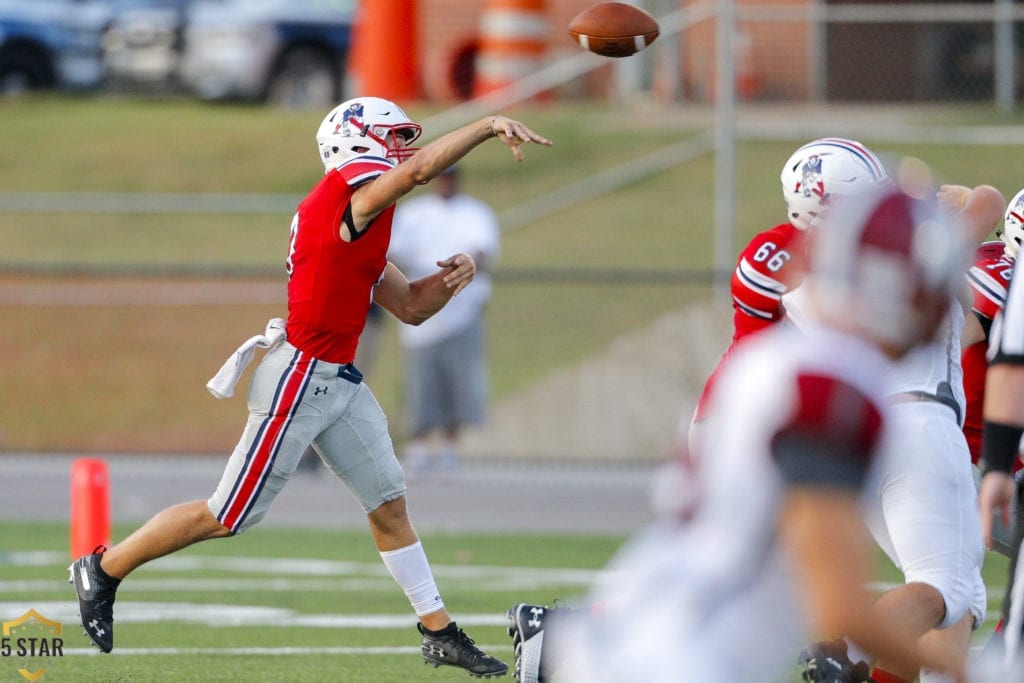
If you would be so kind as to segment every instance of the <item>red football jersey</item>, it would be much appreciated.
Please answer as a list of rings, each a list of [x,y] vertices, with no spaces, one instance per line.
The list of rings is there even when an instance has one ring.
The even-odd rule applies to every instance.
[[[394,205],[385,210],[354,241],[346,242],[340,236],[340,226],[355,188],[394,167],[391,162],[375,157],[358,157],[329,172],[311,191],[300,204],[292,222],[287,268],[289,273],[287,336],[289,342],[302,351],[326,362],[347,363],[354,359],[359,337],[363,330],[375,287],[383,275],[390,238]]]
[[[784,313],[781,303],[781,296],[801,283],[807,271],[807,259],[804,244],[805,233],[785,222],[755,236],[741,253],[731,280],[731,290],[734,312],[734,342],[746,335],[760,330],[782,318]]]
[[[989,241],[980,245],[975,255],[975,262],[968,272],[967,278],[972,290],[972,309],[978,317],[991,321],[1005,304],[1015,261],[1003,254],[1005,244],[1001,241]],[[965,348],[962,353],[962,363],[966,404],[966,411],[963,429],[971,454],[972,462],[977,463],[980,457],[982,444],[983,405],[987,367],[987,342],[981,341]]]
[[[968,272],[967,277],[973,293],[972,309],[982,317],[992,320],[1005,304],[1007,294],[1015,263],[1014,259],[1004,255],[1004,243],[1000,241],[988,241],[979,246],[975,255],[975,262]]]
[[[764,329],[782,318],[784,311],[781,300],[783,295],[800,284],[807,273],[808,266],[804,240],[805,233],[788,223],[783,223],[756,235],[739,255],[731,281],[734,332],[732,341],[706,383],[698,403],[695,419],[699,421],[705,417],[709,394],[723,366],[739,342],[746,336]]]

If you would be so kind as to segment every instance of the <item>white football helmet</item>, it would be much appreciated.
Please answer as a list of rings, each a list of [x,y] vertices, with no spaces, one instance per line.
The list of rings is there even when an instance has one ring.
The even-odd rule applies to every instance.
[[[838,196],[858,193],[889,179],[881,162],[873,152],[858,142],[842,138],[820,138],[804,145],[794,152],[783,167],[780,178],[790,221],[794,227],[805,231],[813,219]]]
[[[339,105],[329,112],[320,125],[316,137],[320,156],[327,172],[350,159],[359,156],[373,156],[401,163],[413,155],[419,149],[407,146],[419,137],[422,131],[421,126],[411,121],[399,106],[387,100],[374,97],[363,97],[349,100]]]
[[[968,263],[969,253],[961,233],[939,211],[935,205],[912,197],[889,184],[855,197],[840,197],[824,221],[815,222],[811,230],[811,250],[812,272],[808,279],[818,316],[901,353],[931,338],[951,303]]]
[[[999,236],[1005,244],[1004,254],[1012,258],[1016,258],[1019,248],[1024,240],[1024,190],[1020,190],[1009,203],[1005,217],[1004,228]]]

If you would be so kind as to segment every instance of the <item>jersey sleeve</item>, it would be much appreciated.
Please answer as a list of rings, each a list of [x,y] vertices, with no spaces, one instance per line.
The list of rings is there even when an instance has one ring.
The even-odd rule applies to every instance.
[[[374,179],[378,176],[394,167],[394,163],[381,157],[365,156],[358,156],[338,166],[336,170],[350,187],[356,187]]]
[[[801,374],[796,378],[796,399],[793,411],[776,432],[771,442],[771,451],[785,480],[793,486],[822,486],[856,490],[862,486],[880,440],[882,428],[882,415],[875,403],[856,388],[837,378],[825,375]]]
[[[994,260],[989,259],[976,262],[968,271],[966,276],[972,292],[972,310],[981,318],[992,320],[1001,309],[1005,306],[1009,287],[1012,265],[1002,259]]]
[[[801,244],[792,244],[790,236],[776,228],[755,236],[740,255],[731,280],[731,292],[735,313],[734,318],[735,340],[781,319],[783,315],[782,296],[800,282],[805,269],[805,260]]]
[[[1015,266],[1004,309],[995,318],[990,335],[989,348],[989,365],[1004,363],[1024,366],[1024,286],[1021,282],[1024,277],[1019,274],[1021,260],[1018,259]]]

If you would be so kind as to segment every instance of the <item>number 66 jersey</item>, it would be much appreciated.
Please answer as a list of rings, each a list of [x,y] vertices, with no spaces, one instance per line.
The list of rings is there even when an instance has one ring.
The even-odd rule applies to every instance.
[[[806,274],[808,265],[804,241],[806,233],[787,222],[760,233],[754,237],[740,254],[730,284],[734,312],[733,317],[734,332],[732,341],[706,383],[696,409],[693,422],[698,422],[707,417],[708,397],[724,365],[742,339],[771,325],[783,318],[782,296],[800,284]]]

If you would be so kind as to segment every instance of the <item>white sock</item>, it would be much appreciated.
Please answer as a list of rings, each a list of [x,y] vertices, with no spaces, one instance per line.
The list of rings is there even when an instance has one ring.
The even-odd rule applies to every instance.
[[[380,555],[385,565],[395,580],[409,598],[410,603],[417,615],[421,617],[439,610],[444,607],[421,542],[418,541],[412,545],[392,551],[381,551]]]
[[[453,469],[458,467],[460,459],[456,442],[451,440],[444,440],[441,444],[438,450],[438,460],[441,467],[445,469]]]

